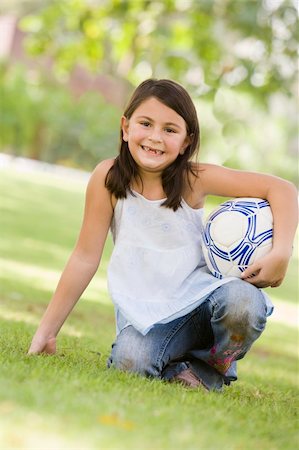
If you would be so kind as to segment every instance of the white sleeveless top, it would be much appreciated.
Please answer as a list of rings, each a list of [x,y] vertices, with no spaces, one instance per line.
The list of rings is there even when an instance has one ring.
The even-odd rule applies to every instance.
[[[127,198],[118,200],[116,204],[111,229],[114,242],[114,247],[108,267],[108,290],[115,306],[117,329],[117,333],[126,326],[131,324],[144,335],[157,323],[167,323],[190,312],[202,303],[210,293],[220,286],[235,279],[230,277],[220,280],[211,275],[205,263],[201,248],[201,236],[203,224],[203,209],[193,209],[183,199],[182,206],[175,213],[172,209],[161,206],[164,200],[149,200],[134,191],[134,196],[128,192]]]

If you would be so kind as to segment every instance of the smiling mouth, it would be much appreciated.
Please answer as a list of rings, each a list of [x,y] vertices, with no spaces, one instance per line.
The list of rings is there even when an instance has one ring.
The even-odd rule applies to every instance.
[[[142,149],[148,153],[158,155],[163,155],[164,153],[163,151],[156,149],[151,148],[146,146],[141,146]]]

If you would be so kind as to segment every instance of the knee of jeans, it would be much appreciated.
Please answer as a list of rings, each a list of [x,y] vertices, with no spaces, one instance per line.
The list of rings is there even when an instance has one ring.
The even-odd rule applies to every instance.
[[[145,376],[152,376],[156,377],[159,376],[159,371],[155,364],[154,357],[151,353],[149,349],[138,347],[124,345],[123,346],[121,340],[113,345],[112,351],[110,359],[109,364],[115,367],[120,370],[139,374]]]
[[[259,333],[263,331],[266,321],[266,308],[264,298],[260,291],[254,286],[242,280],[237,280],[227,284],[224,297],[224,300],[220,306],[218,313],[218,318],[222,316],[223,323],[227,329],[230,329],[237,339],[257,332]]]

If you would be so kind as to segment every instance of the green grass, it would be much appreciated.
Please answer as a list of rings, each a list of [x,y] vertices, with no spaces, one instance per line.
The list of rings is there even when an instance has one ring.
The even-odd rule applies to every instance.
[[[101,268],[61,331],[58,341],[58,353],[51,357],[26,355],[33,333],[50,298],[61,271],[75,242],[80,225],[84,199],[84,182],[67,179],[64,183],[61,178],[45,174],[19,173],[9,170],[1,170],[0,195],[1,200],[0,269],[1,292],[0,301],[0,449],[7,449],[184,449],[232,449],[236,450],[267,449],[295,449],[298,442],[297,424],[298,388],[298,336],[295,328],[271,322],[245,359],[239,363],[239,381],[221,394],[191,391],[182,387],[106,369],[106,361],[114,335],[114,314],[106,289],[105,272],[111,248],[111,240],[107,243]],[[270,291],[281,300],[296,300],[296,259],[290,265],[290,272],[283,288]]]

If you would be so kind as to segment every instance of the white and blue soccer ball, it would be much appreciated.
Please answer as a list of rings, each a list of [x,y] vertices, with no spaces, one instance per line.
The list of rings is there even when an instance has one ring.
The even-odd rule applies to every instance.
[[[266,200],[258,198],[235,198],[227,201],[223,203],[210,214],[206,220],[203,232],[202,247],[206,263],[212,274],[216,277],[221,279],[226,276],[230,276],[241,277],[242,272],[250,265],[269,252],[272,248],[273,226],[273,218],[270,206]]]

